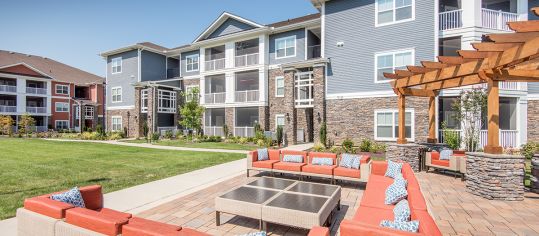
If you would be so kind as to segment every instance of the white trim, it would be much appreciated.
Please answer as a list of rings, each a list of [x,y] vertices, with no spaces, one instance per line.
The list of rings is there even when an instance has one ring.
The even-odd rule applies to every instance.
[[[275,97],[284,97],[285,91],[285,86],[286,88],[284,81],[285,83],[285,79],[284,76],[277,76],[273,79],[275,79],[275,92],[274,90]],[[277,82],[279,78],[280,80],[282,77],[283,83],[283,93],[282,95],[278,95],[277,92],[278,86]]]
[[[129,106],[121,106],[107,107],[106,110],[118,110],[133,109],[136,107],[132,105]]]
[[[245,23],[252,26],[256,28],[260,28],[264,27],[264,26],[254,22],[238,16],[232,14],[227,12],[223,12],[217,19],[213,21],[211,25],[204,30],[193,42],[194,43],[200,40],[206,36],[206,35],[211,34],[214,30],[214,28],[217,28],[229,18]]]
[[[189,55],[185,56],[185,72],[194,72],[199,71],[200,67],[200,58],[199,54],[192,54],[194,55]],[[186,69],[188,68],[188,58],[197,58],[197,68],[196,70],[192,69],[190,70]],[[194,63],[190,64],[193,65],[194,65]]]
[[[412,64],[410,65],[415,65],[415,48],[405,48],[407,49],[402,49],[392,50],[388,51],[376,52],[374,56],[374,83],[378,84],[381,83],[387,83],[391,81],[391,80],[378,81],[378,57],[392,55],[393,62],[392,63],[392,71],[394,71],[396,67],[395,66],[395,54],[411,53],[411,60]]]
[[[111,116],[111,131],[123,131],[123,117],[121,116]],[[120,129],[114,129],[114,120],[119,118],[120,123],[119,126],[120,124]]]
[[[277,38],[274,39],[275,42],[273,43],[275,44],[274,49],[274,53],[275,59],[282,59],[286,58],[295,57],[296,56],[297,46],[297,42],[296,35],[290,35],[292,36],[288,36]],[[294,42],[294,54],[292,55],[286,55],[286,49],[288,48],[286,42],[286,41],[291,38],[293,38]],[[285,43],[285,48],[283,49],[285,52],[285,56],[281,57],[278,57],[277,53],[278,47],[277,49],[278,41],[284,41]]]
[[[397,115],[398,113],[398,109],[375,109],[374,112],[374,140],[379,141],[396,141],[399,135],[395,133],[395,128],[397,125],[394,118],[396,113]],[[391,112],[392,114],[392,134],[394,138],[378,138],[377,135],[377,123],[378,125],[377,117],[378,113],[388,113]],[[411,137],[406,139],[409,141],[414,142],[415,140],[415,110],[412,108],[408,109],[405,109],[405,112],[410,112],[411,114]]]
[[[325,58],[325,28],[326,24],[325,19],[326,10],[325,9],[326,4],[325,1],[322,3],[321,12],[321,58]],[[327,81],[327,79],[324,80]],[[327,78],[326,76],[325,78]]]
[[[58,94],[65,95],[69,96],[70,94],[70,86],[65,84],[55,84],[55,93]],[[67,94],[62,93],[58,93],[58,87],[60,86],[67,87]]]
[[[275,130],[277,129],[278,125],[278,118],[283,118],[284,120],[284,122],[283,126],[286,125],[286,118],[285,114],[276,114],[275,117]]]
[[[409,18],[401,20],[396,21],[396,5],[395,7],[396,0],[392,0],[393,2],[392,13],[393,11],[393,21],[379,24],[378,21],[378,4],[379,0],[375,0],[375,27],[379,27],[384,26],[413,21],[415,20],[415,0],[410,0],[412,1],[411,5],[412,9],[412,14],[411,18]]]
[[[120,56],[119,56],[111,59],[111,74],[118,74],[122,73],[123,67],[123,58]],[[118,63],[119,60],[119,69],[120,67],[119,71],[114,72],[114,68],[117,67],[118,67],[118,65],[115,66],[115,63]]]
[[[50,78],[54,78],[53,77],[33,67],[23,62],[19,63],[13,64],[2,66],[0,68],[1,69],[12,67],[20,65],[22,65],[42,75],[43,76]],[[30,76],[28,77],[32,77],[34,76]]]
[[[326,99],[329,100],[349,99],[362,98],[367,98],[388,97],[392,97],[397,95],[391,90],[379,91],[365,92],[347,93],[343,93],[327,94],[327,89],[326,92]]]
[[[111,90],[111,103],[121,103],[123,100],[123,90],[121,86],[115,86],[117,87],[112,87]],[[116,100],[115,102],[114,97],[115,96],[113,91],[119,89],[120,92],[119,97],[120,95],[120,100]],[[118,94],[115,95],[118,96]]]
[[[70,112],[70,106],[69,102],[65,103],[67,102],[55,102],[55,107],[54,111],[60,113],[66,113]],[[59,106],[57,105],[62,104],[67,105],[67,110],[65,111],[61,110],[61,111],[58,110]]]
[[[55,120],[55,129],[58,130],[58,122],[67,122],[67,129],[70,129],[70,121],[68,120]]]
[[[539,94],[528,94],[527,96],[527,100],[539,100]]]

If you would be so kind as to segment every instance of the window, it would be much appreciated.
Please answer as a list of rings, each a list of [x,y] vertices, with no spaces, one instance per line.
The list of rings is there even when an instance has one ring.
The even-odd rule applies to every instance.
[[[90,106],[86,106],[84,110],[85,112],[85,119],[93,119],[94,117],[94,107]]]
[[[114,58],[111,60],[112,74],[122,73],[122,58],[120,57],[116,57],[118,58]]]
[[[414,18],[414,0],[376,0],[376,26],[402,22],[400,21],[413,20]]]
[[[414,57],[414,50],[402,50],[404,51],[399,51],[384,53],[380,53],[375,55],[375,83],[389,82],[391,80],[384,77],[383,73],[385,72],[390,73],[394,73],[394,69],[405,69],[407,65],[413,65],[415,60]]]
[[[313,92],[314,92],[312,72],[302,72],[295,74],[295,101],[295,107],[299,108],[300,107],[313,107]]]
[[[279,115],[276,115],[276,121],[275,119],[276,124],[276,127],[280,127],[278,126],[284,127],[285,123],[285,115],[281,114],[277,114]]]
[[[186,57],[186,72],[198,71],[199,67],[199,56],[197,55],[189,55],[187,56]]]
[[[66,85],[57,84],[55,87],[56,91],[56,95],[57,94],[69,95],[69,87],[70,86]]]
[[[395,141],[398,137],[398,110],[379,110],[375,112],[375,139],[385,141]],[[405,115],[405,126],[406,138],[413,140],[414,138],[414,114],[412,110],[406,110]]]
[[[176,92],[172,91],[164,90],[158,90],[158,112],[169,113],[175,113],[176,111]]]
[[[56,130],[65,130],[69,129],[69,121],[67,120],[56,120],[55,122],[55,126]]]
[[[198,91],[198,86],[194,85],[194,87],[192,84],[191,86],[187,86],[185,90],[185,97],[186,101],[190,102],[191,101],[193,100],[193,95],[196,95],[194,94],[193,93],[193,92],[196,88]]]
[[[141,92],[140,96],[141,102],[141,112],[143,113],[147,113],[148,109],[148,91],[147,89],[139,91]]]
[[[69,103],[60,102],[56,102],[55,105],[55,111],[58,112],[69,112]]]
[[[278,97],[284,97],[284,78],[283,76],[279,76],[275,78],[275,96]]]
[[[113,116],[112,119],[112,131],[122,131],[122,117],[120,116]]]
[[[280,38],[275,40],[275,57],[278,58],[282,58],[291,57],[295,56],[296,52],[296,36],[288,36],[290,37]]]
[[[112,102],[114,103],[121,102],[122,100],[122,88],[120,87],[115,87],[111,89],[112,91]]]

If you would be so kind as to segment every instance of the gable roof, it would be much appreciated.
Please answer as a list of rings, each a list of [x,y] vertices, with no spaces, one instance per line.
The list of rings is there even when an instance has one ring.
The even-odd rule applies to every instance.
[[[171,49],[149,42],[139,42],[128,46],[103,52],[99,54],[100,56],[105,57],[110,55],[114,55],[120,53],[136,49],[142,49],[150,51],[156,53],[164,55]]]
[[[294,24],[305,22],[310,20],[319,19],[321,15],[320,13],[315,13],[311,14],[286,20],[269,24],[267,26],[276,28]]]
[[[7,68],[22,65],[45,76],[53,79],[57,81],[78,84],[86,84],[103,83],[104,79],[101,77],[81,70],[48,58],[44,57],[0,50],[0,68]]]
[[[246,19],[228,12],[223,12],[217,19],[212,22],[213,23],[203,31],[193,42],[194,43],[198,41],[202,40],[206,38],[210,35],[226,21],[229,19],[233,19],[240,22],[251,26],[254,28],[260,28],[264,27],[264,26],[255,22]]]

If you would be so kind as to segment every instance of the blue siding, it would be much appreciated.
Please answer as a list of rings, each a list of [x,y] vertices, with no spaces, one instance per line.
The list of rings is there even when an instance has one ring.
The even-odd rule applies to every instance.
[[[386,83],[374,83],[375,54],[380,52],[414,48],[416,65],[422,60],[433,60],[435,55],[435,31],[434,0],[415,0],[415,20],[391,25],[375,27],[375,0],[350,1],[340,0],[326,1],[325,32],[325,57],[330,58],[331,62],[328,66],[327,87],[327,95],[342,93],[371,92],[369,91],[391,90],[390,85]],[[344,42],[344,47],[336,47],[337,42]]]
[[[186,56],[193,55],[199,55],[199,50],[197,50],[195,51],[185,52],[181,54],[181,65],[180,63],[181,69],[181,76],[183,77],[185,76],[198,75],[200,70],[200,63],[201,65],[200,57],[199,60],[199,69],[198,71],[190,72],[186,72]]]
[[[234,33],[251,29],[255,28],[252,26],[236,20],[230,18],[224,21],[218,28],[207,37],[207,39],[214,38]]]
[[[304,28],[296,30],[290,31],[277,34],[270,35],[269,40],[269,64],[279,64],[305,60],[305,29]],[[296,37],[296,53],[295,57],[290,57],[279,59],[275,59],[275,40],[284,37],[293,36],[294,34]]]
[[[147,51],[142,51],[141,56],[141,82],[148,81],[162,80],[166,79],[166,56]]]
[[[138,81],[138,50],[132,50],[130,51],[121,53],[116,55],[112,55],[107,57],[107,68],[106,103],[107,107],[128,106],[135,106],[134,98],[134,94],[135,90],[132,84]],[[122,73],[112,74],[111,71],[111,60],[117,57],[122,57]],[[122,102],[116,103],[111,102],[112,98],[111,87],[122,87]]]

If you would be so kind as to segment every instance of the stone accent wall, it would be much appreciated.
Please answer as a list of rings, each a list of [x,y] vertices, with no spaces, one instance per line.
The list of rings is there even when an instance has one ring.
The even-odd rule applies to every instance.
[[[521,156],[498,154],[476,153],[466,153],[466,183],[467,191],[473,194],[492,200],[524,200],[524,164],[525,158]]]
[[[228,129],[231,134],[234,134],[234,126],[235,128],[234,119],[234,115],[235,109],[231,107],[226,107],[225,110],[225,124],[227,125]]]
[[[527,139],[530,141],[539,141],[539,100],[528,100],[528,108],[527,115],[528,119],[527,123],[528,125],[527,130],[528,134]]]
[[[136,124],[138,124],[137,120],[135,118],[136,110],[134,109],[121,109],[117,110],[108,110],[106,111],[107,119],[107,127],[108,131],[112,131],[112,117],[115,116],[121,116],[122,118],[122,127],[125,128],[127,127],[128,136],[131,137],[135,137],[135,136],[139,131],[137,128]]]
[[[268,129],[276,132],[276,121],[275,117],[280,114],[285,115],[290,111],[284,105],[285,101],[285,97],[275,97],[275,77],[280,76],[284,76],[284,72],[280,69],[269,70],[268,91],[269,107],[269,112],[268,117],[269,125]],[[289,90],[293,89],[293,84],[285,84],[285,93]],[[290,121],[286,121],[287,124]]]
[[[136,137],[134,138],[139,138],[144,136],[143,131],[143,126],[146,121],[147,117],[147,115],[145,112],[144,114],[140,112],[141,110],[141,101],[140,96],[142,88],[140,87],[135,87],[135,110],[134,108],[135,116],[135,122],[133,125],[135,128],[134,134],[132,136]]]
[[[200,84],[200,80],[198,79],[184,79],[183,82],[183,88],[187,87],[188,86],[196,85],[199,86]]]
[[[315,66],[313,69],[314,91],[313,98],[314,96],[313,119],[313,133],[314,137],[313,138],[314,142],[320,142],[320,138],[319,136],[321,127],[323,122],[326,121],[326,110],[325,87],[325,67],[321,66]]]
[[[313,109],[311,108],[298,108],[297,110],[296,108],[297,118],[297,129],[303,129],[304,133],[304,137],[303,138],[297,137],[299,141],[300,140],[302,139],[306,142],[310,142],[310,140],[313,140],[312,134],[314,133],[310,132],[313,128]]]
[[[157,132],[158,117],[157,110],[157,88],[152,87],[148,89],[148,102],[147,121],[149,129],[149,136],[151,137],[154,132]]]
[[[267,106],[260,106],[259,109],[259,123],[262,129],[266,131],[269,130],[269,107]]]
[[[294,84],[294,76],[296,72],[295,70],[289,70],[284,73],[285,92],[284,107],[285,114],[288,114],[288,118],[286,118],[284,130],[285,135],[285,139],[286,145],[293,145],[297,143],[297,109],[295,109],[294,92],[293,88]]]
[[[414,171],[417,172],[419,171],[419,150],[425,146],[417,144],[412,143],[404,144],[400,144],[390,143],[387,147],[386,155],[386,159],[394,161],[401,161],[409,163]]]

